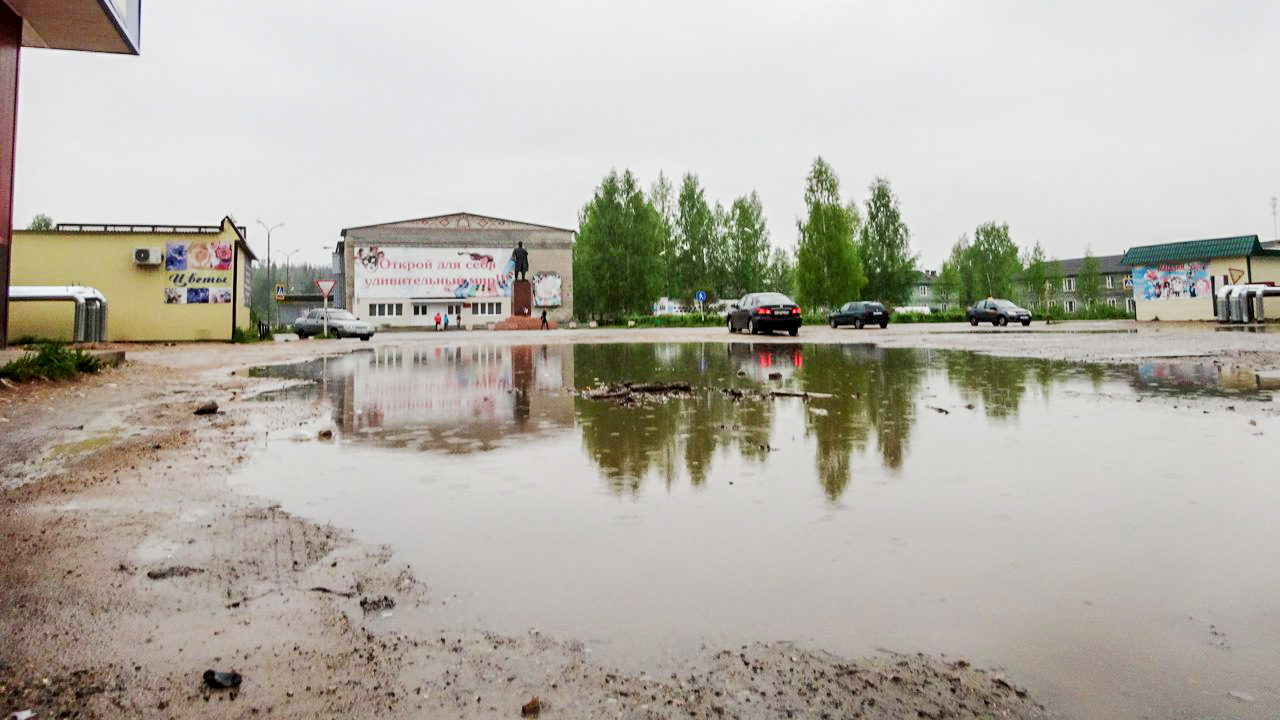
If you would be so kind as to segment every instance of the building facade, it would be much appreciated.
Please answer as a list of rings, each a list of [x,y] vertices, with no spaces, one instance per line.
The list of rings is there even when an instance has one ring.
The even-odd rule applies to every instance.
[[[1135,309],[1132,290],[1132,281],[1129,267],[1122,263],[1124,255],[1095,256],[1098,265],[1101,292],[1099,302],[1110,307],[1132,313]],[[1056,300],[1067,314],[1071,314],[1083,309],[1086,303],[1079,296],[1079,277],[1085,258],[1073,258],[1059,261],[1059,265],[1062,276],[1062,286],[1056,289]]]
[[[245,231],[226,216],[218,226],[198,226],[58,224],[52,231],[16,231],[13,244],[12,284],[16,286],[87,286],[99,290],[107,299],[107,341],[231,340],[235,329],[250,330],[248,268],[256,258],[247,244]],[[29,338],[72,340],[74,305],[43,301],[11,303],[8,339]]]
[[[341,259],[341,304],[363,319],[383,327],[434,327],[435,315],[449,316],[451,326],[483,327],[512,316],[514,282],[514,250],[520,242],[528,252],[529,267],[526,277],[532,284],[532,316],[539,316],[544,309],[551,321],[564,322],[573,318],[573,231],[467,213],[460,213],[344,229],[337,251]]]
[[[1265,247],[1256,235],[1186,241],[1129,248],[1121,262],[1131,268],[1137,319],[1141,321],[1159,320],[1170,321],[1211,320],[1216,318],[1215,298],[1218,288],[1230,285],[1259,284],[1280,284],[1280,250]],[[1269,297],[1264,300],[1266,317],[1280,317],[1280,297]]]

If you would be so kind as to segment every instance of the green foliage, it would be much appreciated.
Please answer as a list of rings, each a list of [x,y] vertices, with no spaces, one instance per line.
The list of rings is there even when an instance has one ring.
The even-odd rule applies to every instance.
[[[274,297],[274,284],[284,284],[288,293],[318,293],[315,280],[333,277],[332,267],[327,264],[290,264],[290,265],[255,263],[250,269],[250,286],[251,312],[258,317],[272,322],[277,318]]]
[[[688,172],[684,177],[677,200],[674,230],[674,241],[676,261],[675,275],[678,279],[678,285],[673,294],[677,297],[691,297],[696,290],[714,290],[715,249],[718,244],[716,215],[708,205],[705,194],[696,175]]]
[[[1021,301],[1034,312],[1042,312],[1055,305],[1055,299],[1058,289],[1061,285],[1061,270],[1059,262],[1047,258],[1041,245],[1038,241],[1033,249],[1025,253],[1022,261],[1024,266],[1021,276]]]
[[[795,262],[789,252],[775,247],[771,252],[769,262],[762,282],[761,291],[772,291],[781,292],[790,296],[795,295]]]
[[[866,280],[854,243],[859,223],[856,207],[851,203],[846,207],[841,203],[838,177],[831,167],[820,157],[815,160],[807,179],[805,195],[807,215],[804,221],[798,221],[799,240],[796,255],[795,283],[797,300],[803,305],[818,308],[829,308],[859,296]]]
[[[1097,258],[1092,255],[1091,249],[1087,247],[1085,256],[1076,279],[1076,292],[1083,305],[1087,308],[1092,307],[1098,303],[1102,295],[1102,280],[1100,270],[1100,264]]]
[[[239,344],[257,343],[259,339],[255,330],[247,330],[243,328],[237,327],[233,329],[231,342]]]
[[[663,218],[641,191],[635,178],[629,170],[620,176],[614,170],[606,177],[580,213],[578,237],[574,251],[575,310],[579,317],[600,319],[647,312],[658,295],[661,282],[658,259],[664,239]]]
[[[1014,283],[1022,268],[1018,256],[1018,249],[1009,236],[1008,224],[989,222],[977,227],[972,245],[968,251],[970,255],[969,268],[976,297],[989,297],[1008,298],[1013,295]]]
[[[958,306],[926,314],[919,313],[894,312],[890,319],[891,324],[943,323],[952,322],[962,322],[966,320],[966,308]]]
[[[650,190],[649,199],[660,217],[661,225],[661,233],[657,258],[660,294],[671,297],[678,296],[677,288],[679,280],[675,275],[674,270],[677,266],[674,237],[675,227],[675,204],[673,187],[669,179],[660,171]]]
[[[935,287],[941,301],[945,304],[957,303],[962,306],[970,305],[978,299],[971,270],[971,255],[967,235],[962,235],[953,247],[949,258],[944,262]]]
[[[0,367],[0,377],[19,382],[41,379],[48,380],[72,379],[82,373],[97,373],[103,365],[99,359],[78,348],[69,348],[61,343],[48,342],[39,344],[33,352],[28,352],[21,357]]]
[[[50,216],[40,213],[35,215],[27,229],[33,231],[51,231],[55,229],[55,224]]]
[[[727,213],[723,245],[727,250],[727,275],[725,285],[716,288],[718,297],[739,297],[764,288],[770,269],[772,249],[761,202],[757,193],[753,191],[750,195],[736,199]],[[785,261],[785,253],[780,256]]]
[[[908,301],[919,274],[916,269],[916,256],[911,253],[909,231],[901,217],[899,201],[884,178],[878,178],[869,186],[870,196],[865,204],[866,212],[859,236],[857,249],[866,274],[867,284],[862,296],[891,304],[903,304]]]

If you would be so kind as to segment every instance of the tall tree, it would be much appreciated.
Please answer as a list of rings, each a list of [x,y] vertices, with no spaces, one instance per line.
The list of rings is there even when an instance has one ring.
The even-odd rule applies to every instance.
[[[1022,260],[1024,267],[1021,278],[1024,297],[1023,301],[1031,308],[1042,311],[1046,309],[1050,300],[1049,274],[1051,262],[1046,255],[1041,245],[1038,241],[1033,248],[1025,253]]]
[[[662,223],[659,213],[644,195],[629,169],[620,176],[612,170],[580,213],[579,230],[574,254],[575,310],[583,316],[600,318],[617,317],[626,313],[647,313],[659,290],[658,253],[662,239]]]
[[[971,248],[966,234],[962,234],[954,245],[948,258],[943,264],[935,287],[945,305],[953,302],[963,306],[971,305],[977,298],[971,266]]]
[[[757,291],[763,287],[771,258],[771,245],[761,202],[757,193],[753,190],[750,195],[740,197],[734,201],[728,212],[723,244],[727,251],[727,283],[721,290],[722,297],[740,297],[747,293]]]
[[[650,188],[649,199],[661,218],[662,234],[658,256],[659,272],[661,280],[659,290],[661,294],[669,296],[674,295],[678,282],[673,271],[677,267],[674,235],[675,219],[675,199],[673,186],[669,179],[661,170]]]
[[[819,308],[828,308],[858,297],[866,281],[854,244],[858,221],[855,207],[851,204],[847,207],[841,204],[838,177],[831,167],[820,157],[815,160],[807,178],[805,196],[807,215],[803,221],[797,221],[799,237],[796,255],[796,293],[801,303]]]
[[[790,252],[779,248],[774,248],[769,256],[769,262],[764,274],[760,290],[765,291],[781,292],[789,295],[795,292],[795,263]]]
[[[1008,224],[989,222],[979,226],[976,230],[973,243],[969,250],[970,256],[970,271],[973,278],[974,288],[979,295],[1007,298],[1012,295],[1015,281],[1021,270],[1018,248],[1009,237]]]
[[[713,282],[712,264],[716,235],[715,216],[705,197],[705,193],[696,175],[685,173],[676,203],[674,242],[677,266],[673,274],[679,279],[680,283],[674,294],[680,297],[689,298],[699,289],[708,289]]]
[[[54,223],[51,217],[45,214],[42,213],[35,215],[27,229],[33,231],[50,231],[55,229]]]
[[[863,265],[867,280],[865,296],[896,305],[905,304],[909,299],[919,274],[916,269],[916,256],[911,253],[909,231],[901,217],[899,200],[893,193],[887,179],[877,178],[869,187],[870,195],[865,204],[865,216],[859,233],[858,253]]]
[[[1084,307],[1090,307],[1096,304],[1102,297],[1102,282],[1099,259],[1092,255],[1091,248],[1087,247],[1085,256],[1081,264],[1076,281],[1076,292]]]

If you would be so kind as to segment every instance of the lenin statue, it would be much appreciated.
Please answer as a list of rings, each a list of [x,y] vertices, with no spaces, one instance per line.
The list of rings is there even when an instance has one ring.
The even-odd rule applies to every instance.
[[[527,273],[529,265],[528,260],[528,251],[523,248],[523,241],[517,243],[517,247],[513,251],[512,256],[514,264],[515,279],[520,280],[526,279],[525,276]]]

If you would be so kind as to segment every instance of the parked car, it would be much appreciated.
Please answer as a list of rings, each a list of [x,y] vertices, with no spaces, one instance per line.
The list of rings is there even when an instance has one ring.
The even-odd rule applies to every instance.
[[[997,326],[1003,326],[1011,322],[1019,322],[1024,326],[1028,326],[1031,321],[1031,313],[1025,309],[1008,300],[1002,299],[988,298],[967,309],[966,314],[971,325],[976,326],[980,322],[989,322]]]
[[[358,337],[363,341],[368,341],[376,331],[373,325],[360,319],[345,309],[332,308],[328,309],[312,309],[294,321],[294,330],[300,339],[323,334],[325,330],[325,314],[328,314],[327,326],[329,331],[339,337]]]
[[[776,330],[786,330],[792,336],[797,336],[802,323],[801,310],[790,298],[783,294],[775,292],[761,292],[746,295],[737,303],[737,307],[727,314],[726,325],[731,333],[749,329],[752,334]]]
[[[889,313],[886,307],[878,302],[859,301],[847,303],[828,315],[828,323],[833,329],[843,325],[851,325],[861,330],[865,325],[878,324],[882,329],[886,327],[889,321]]]

